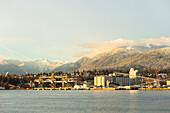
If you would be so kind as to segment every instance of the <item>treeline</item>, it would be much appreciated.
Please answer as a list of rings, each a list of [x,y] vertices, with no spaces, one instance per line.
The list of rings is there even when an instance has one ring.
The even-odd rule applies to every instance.
[[[6,76],[0,75],[0,86],[5,87],[5,89],[8,89],[9,85],[17,86],[22,87],[26,87],[24,86],[29,87],[28,84],[29,83],[31,82],[29,81],[34,81],[34,79],[38,78],[33,76],[28,75],[30,76],[26,75],[19,76],[17,75],[4,75]]]

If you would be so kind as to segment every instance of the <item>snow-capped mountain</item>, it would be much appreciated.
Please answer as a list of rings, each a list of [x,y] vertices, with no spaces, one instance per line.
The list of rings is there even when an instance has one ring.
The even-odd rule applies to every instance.
[[[101,54],[91,59],[79,68],[79,70],[99,69],[106,69],[110,68],[119,69],[121,68],[122,69],[134,67],[144,69],[155,69],[153,68],[168,69],[166,68],[170,67],[170,47],[162,48],[161,46],[160,48],[156,47],[157,48],[151,47],[152,48],[143,47],[135,46],[137,47],[132,47],[132,48],[128,50],[125,48],[118,48],[107,53]]]
[[[117,48],[112,50],[112,51],[105,53],[99,54],[92,58],[84,57],[75,62],[66,62],[57,60],[52,62],[47,59],[41,59],[33,61],[29,61],[13,60],[10,59],[6,60],[0,60],[0,73],[2,74],[6,74],[4,73],[9,72],[11,74],[19,74],[32,73],[36,74],[37,73],[52,72],[61,71],[65,72],[69,72],[77,70],[83,70],[104,69],[111,69],[109,68],[116,69],[129,69],[133,67],[140,69],[152,69],[156,68],[161,69],[169,69],[170,65],[170,47],[166,46],[157,46],[149,44],[148,45],[140,46],[129,46]]]
[[[116,69],[122,69],[134,67],[142,69],[155,69],[153,68],[168,69],[166,68],[170,67],[170,47],[166,46],[161,46],[149,45],[145,46],[129,46],[117,48],[112,50],[112,51],[105,53],[99,54],[92,58],[88,58],[84,57],[81,59],[74,63],[67,64],[60,66],[55,69],[55,71],[61,70],[65,72],[69,71],[80,70],[84,70],[103,69],[111,69],[109,68]]]
[[[1,71],[0,73],[5,74],[3,73],[9,72],[11,74],[18,74],[33,73],[35,74],[40,73],[49,72],[54,69],[57,68],[57,67],[62,65],[66,63],[63,61],[56,61],[52,62],[47,59],[45,59],[41,58],[41,59],[33,61],[24,61],[11,59],[5,60],[0,60],[0,71]],[[19,71],[16,71],[17,69]],[[12,65],[12,69],[11,67]],[[13,71],[14,69],[15,71]]]

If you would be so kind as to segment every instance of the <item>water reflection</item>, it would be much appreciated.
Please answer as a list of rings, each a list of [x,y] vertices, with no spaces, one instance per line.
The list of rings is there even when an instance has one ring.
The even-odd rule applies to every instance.
[[[138,96],[137,98],[138,94],[138,90],[129,90],[130,95],[129,100],[130,105],[129,108],[130,108],[129,112],[133,113],[137,112],[138,108],[138,103],[137,105],[138,101]]]
[[[129,90],[130,94],[133,95],[135,94],[135,96],[138,92],[138,90]]]

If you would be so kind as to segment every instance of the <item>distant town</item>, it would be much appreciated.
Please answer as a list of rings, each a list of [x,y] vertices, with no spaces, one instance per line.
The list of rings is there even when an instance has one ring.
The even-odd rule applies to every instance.
[[[96,69],[92,71],[77,71],[64,73],[61,71],[50,73],[33,74],[17,75],[11,75],[8,72],[4,75],[0,74],[0,89],[3,90],[169,90],[170,88],[170,70],[162,70],[156,71],[158,70],[142,71],[136,70],[132,67],[129,71],[106,69],[108,70],[96,70]]]

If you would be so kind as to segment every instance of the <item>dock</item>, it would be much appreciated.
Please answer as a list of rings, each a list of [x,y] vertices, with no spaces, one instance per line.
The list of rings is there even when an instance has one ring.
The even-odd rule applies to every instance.
[[[137,90],[170,90],[170,88],[140,88]]]
[[[32,90],[91,90],[91,88],[32,88]]]

